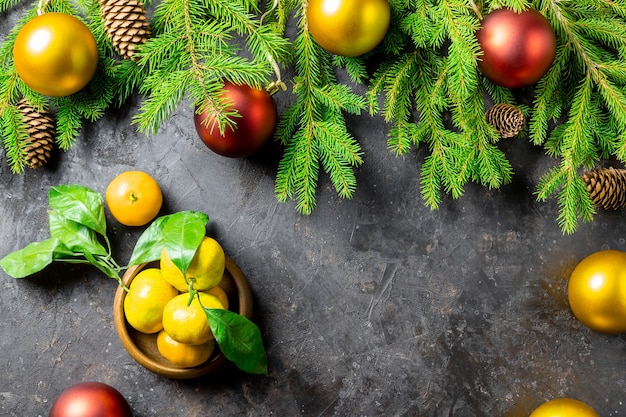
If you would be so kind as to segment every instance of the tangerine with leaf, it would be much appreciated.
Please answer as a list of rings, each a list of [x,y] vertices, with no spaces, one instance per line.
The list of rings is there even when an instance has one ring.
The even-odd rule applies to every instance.
[[[191,282],[193,285],[193,289],[199,291],[207,290],[219,284],[222,279],[225,268],[225,254],[223,248],[215,239],[205,236],[196,250],[194,257],[185,274],[176,265],[172,260],[166,248],[162,249],[160,261],[160,268],[163,275],[164,279],[181,292],[187,292]]]
[[[199,292],[192,295],[189,293],[182,293],[170,300],[166,305],[163,312],[163,328],[171,338],[180,343],[192,345],[200,345],[206,343],[214,338],[207,316],[204,311],[204,308],[211,309],[224,309],[218,298],[207,293]]]

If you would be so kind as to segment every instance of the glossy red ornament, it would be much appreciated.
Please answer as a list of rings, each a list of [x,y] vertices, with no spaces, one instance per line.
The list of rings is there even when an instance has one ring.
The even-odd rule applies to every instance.
[[[235,130],[230,126],[226,127],[223,136],[221,133],[214,117],[206,113],[199,113],[196,106],[194,117],[194,123],[198,134],[206,146],[217,154],[228,157],[237,158],[247,157],[258,151],[272,138],[279,120],[275,103],[271,95],[265,90],[256,89],[246,85],[237,85],[226,81],[222,95],[232,102],[232,108],[237,110],[240,117],[234,118],[236,125]]]
[[[519,88],[528,86],[537,82],[550,68],[554,59],[556,51],[556,35],[549,21],[537,11],[531,9],[518,13],[508,9],[499,9],[490,13],[483,19],[481,28],[475,33],[483,54],[479,57],[478,68],[486,77],[496,84],[508,88]]]
[[[132,412],[130,406],[122,394],[114,388],[101,382],[90,381],[76,384],[66,389],[55,401],[48,416],[51,417],[132,417]]]

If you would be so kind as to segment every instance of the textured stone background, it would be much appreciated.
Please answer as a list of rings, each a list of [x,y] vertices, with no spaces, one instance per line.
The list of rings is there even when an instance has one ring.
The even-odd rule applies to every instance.
[[[566,280],[574,265],[587,254],[606,248],[625,250],[626,224],[621,213],[599,213],[593,223],[582,225],[574,235],[564,236],[556,224],[557,207],[554,200],[538,204],[533,195],[538,180],[555,162],[523,138],[501,141],[516,172],[513,183],[495,191],[470,185],[461,200],[446,198],[438,211],[430,211],[420,200],[418,169],[425,152],[421,148],[400,159],[386,149],[387,126],[379,117],[349,117],[350,129],[365,150],[365,163],[358,171],[358,192],[353,200],[339,200],[325,175],[321,177],[317,210],[310,216],[297,215],[293,202],[281,204],[274,199],[274,181],[280,150],[273,146],[252,159],[230,160],[211,153],[195,135],[191,108],[184,104],[154,137],[136,133],[130,122],[140,103],[139,98],[84,129],[77,144],[45,168],[13,176],[0,151],[0,257],[48,235],[46,211],[49,186],[77,182],[101,192],[115,175],[130,168],[148,171],[161,183],[165,198],[163,213],[198,209],[211,215],[210,231],[247,275],[255,298],[255,310],[269,356],[270,376],[249,376],[229,367],[214,376],[192,381],[175,381],[156,376],[133,361],[121,346],[114,329],[112,307],[116,283],[91,268],[57,264],[35,277],[15,281],[0,271],[0,416],[46,416],[55,398],[69,385],[86,380],[99,380],[122,390],[137,416],[329,416],[524,417],[546,400],[567,395],[587,402],[603,416],[626,415],[626,338],[595,333],[582,326],[570,313],[566,299]],[[109,230],[118,261],[126,262],[141,229],[122,227],[109,217]],[[0,15],[0,40],[8,33],[19,10]],[[275,96],[281,112],[294,98],[287,92]]]

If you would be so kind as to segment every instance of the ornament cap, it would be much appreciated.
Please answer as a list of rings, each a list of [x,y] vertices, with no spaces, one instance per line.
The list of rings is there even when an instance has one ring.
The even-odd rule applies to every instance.
[[[275,81],[273,81],[267,85],[265,89],[270,95],[274,95],[276,93],[280,90],[284,91],[288,90],[286,85],[283,81],[279,80]]]

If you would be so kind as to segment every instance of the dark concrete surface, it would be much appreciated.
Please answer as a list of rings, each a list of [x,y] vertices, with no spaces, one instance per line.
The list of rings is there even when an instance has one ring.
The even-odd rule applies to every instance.
[[[70,384],[94,379],[114,386],[126,396],[136,417],[253,416],[328,416],[523,417],[544,401],[567,395],[590,404],[604,417],[626,415],[626,337],[594,333],[580,324],[570,313],[566,299],[566,281],[574,265],[587,254],[606,248],[626,250],[626,225],[621,212],[598,214],[593,223],[582,225],[574,235],[564,237],[556,222],[556,201],[537,203],[533,194],[539,177],[556,163],[524,138],[505,140],[500,144],[515,168],[514,182],[495,191],[470,184],[462,200],[445,197],[440,209],[432,212],[420,200],[418,169],[425,152],[420,148],[400,159],[386,150],[387,127],[379,117],[349,117],[350,129],[365,150],[365,164],[357,170],[358,190],[353,200],[339,200],[325,175],[321,177],[317,210],[310,216],[297,215],[293,202],[279,204],[274,198],[274,179],[280,150],[271,148],[253,158],[241,160],[227,159],[211,153],[196,136],[190,107],[184,104],[156,135],[146,138],[129,124],[140,103],[138,99],[84,129],[78,142],[69,152],[59,153],[48,167],[16,176],[9,172],[3,152],[0,167],[0,257],[48,236],[46,208],[49,186],[77,182],[103,193],[109,180],[122,171],[136,168],[151,173],[161,184],[165,199],[163,213],[198,209],[211,215],[210,231],[247,275],[255,298],[255,319],[262,331],[269,359],[269,376],[250,376],[229,366],[217,375],[190,381],[169,380],[151,373],[133,361],[120,344],[113,323],[112,306],[116,283],[92,268],[58,264],[31,278],[14,280],[0,271],[0,416],[46,416],[55,398]],[[109,217],[109,230],[118,261],[126,262],[141,229],[123,227]],[[286,92],[275,96],[281,112],[293,97]],[[0,38],[9,30],[12,15],[3,15],[0,24]]]

